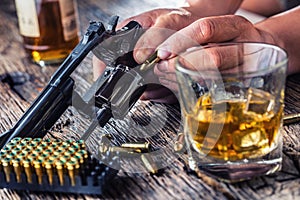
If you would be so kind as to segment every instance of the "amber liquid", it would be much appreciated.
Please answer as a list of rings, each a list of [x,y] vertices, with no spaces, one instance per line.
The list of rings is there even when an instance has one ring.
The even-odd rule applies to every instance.
[[[194,149],[209,156],[227,161],[233,161],[248,158],[254,158],[262,156],[268,153],[276,147],[283,109],[282,104],[279,109],[275,113],[275,99],[270,94],[257,89],[249,89],[247,99],[243,99],[217,102],[212,105],[210,96],[205,95],[199,98],[197,105],[194,109],[194,113],[186,116],[187,121],[189,128],[189,132],[193,145]]]
[[[40,37],[35,38],[33,37],[27,37],[23,36],[25,49],[35,63],[42,65],[47,64],[57,64],[62,62],[79,42],[79,38],[77,33],[72,39],[67,41],[64,39],[63,28],[61,21],[61,17],[60,12],[59,5],[57,1],[46,1],[42,1],[40,9],[38,14],[38,18],[40,30]],[[75,20],[70,27],[67,28],[73,29],[77,29],[76,22]]]

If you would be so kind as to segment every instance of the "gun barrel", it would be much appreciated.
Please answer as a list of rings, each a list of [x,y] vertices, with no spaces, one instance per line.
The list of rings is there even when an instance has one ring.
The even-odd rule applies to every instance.
[[[56,121],[63,113],[71,103],[71,98],[74,82],[70,77],[60,89],[59,89],[50,85],[46,87],[35,101],[30,107],[23,115],[13,128],[6,132],[0,135],[0,149],[10,140],[15,137],[43,137],[46,133],[53,125]]]
[[[61,65],[51,78],[48,84],[38,97],[12,129],[0,135],[0,149],[14,137],[24,137],[28,136],[33,137],[43,137],[46,133],[60,117],[68,107],[70,105],[71,101],[74,83],[73,79],[69,77],[72,73],[91,50],[99,43],[107,37],[105,29],[102,23],[95,22],[91,22],[83,38]]]

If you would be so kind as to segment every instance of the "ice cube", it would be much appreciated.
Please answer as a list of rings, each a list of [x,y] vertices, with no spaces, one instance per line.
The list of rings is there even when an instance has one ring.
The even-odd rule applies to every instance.
[[[233,146],[236,151],[240,152],[247,151],[251,151],[256,150],[262,148],[267,145],[268,145],[269,141],[268,140],[267,135],[264,129],[262,128],[250,128],[252,129],[238,130],[233,132]]]
[[[269,93],[259,89],[253,88],[249,88],[247,94],[247,104],[246,104],[244,112],[246,113],[248,112],[252,112],[263,115],[269,113],[274,110],[275,102],[275,97],[273,96]]]

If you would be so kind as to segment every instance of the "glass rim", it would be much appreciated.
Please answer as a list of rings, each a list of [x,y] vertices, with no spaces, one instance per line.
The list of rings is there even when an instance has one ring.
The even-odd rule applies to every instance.
[[[279,62],[274,65],[269,65],[266,69],[251,71],[243,71],[243,73],[242,74],[238,73],[230,73],[228,72],[222,73],[223,78],[224,77],[230,77],[234,76],[237,77],[241,76],[246,77],[253,77],[269,73],[285,65],[288,61],[288,56],[286,51],[280,47],[272,44],[257,42],[226,42],[222,43],[213,43],[201,46],[197,46],[191,47],[185,50],[185,51],[178,55],[175,61],[175,70],[181,72],[195,76],[199,75],[197,71],[188,69],[183,67],[179,60],[186,55],[197,51],[220,46],[229,46],[241,44],[252,45],[258,45],[262,47],[267,47],[275,50],[285,56],[286,57]],[[208,73],[209,76],[211,71],[212,76],[217,71],[213,70],[205,70],[205,73]]]

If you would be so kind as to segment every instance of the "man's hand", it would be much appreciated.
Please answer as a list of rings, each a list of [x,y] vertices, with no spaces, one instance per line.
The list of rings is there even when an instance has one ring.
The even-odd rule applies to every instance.
[[[177,55],[189,48],[198,45],[204,45],[210,43],[217,43],[235,41],[262,42],[272,44],[280,43],[279,39],[275,39],[275,36],[257,28],[249,21],[241,16],[231,15],[227,15],[225,16],[220,16],[203,18],[198,20],[170,37],[158,47],[158,56],[164,60],[156,66],[154,72],[159,78],[161,84],[171,89],[174,89],[175,75],[175,60]],[[228,67],[230,61],[226,55],[230,54],[231,51],[223,50],[218,52],[211,52],[216,66],[221,67]]]

